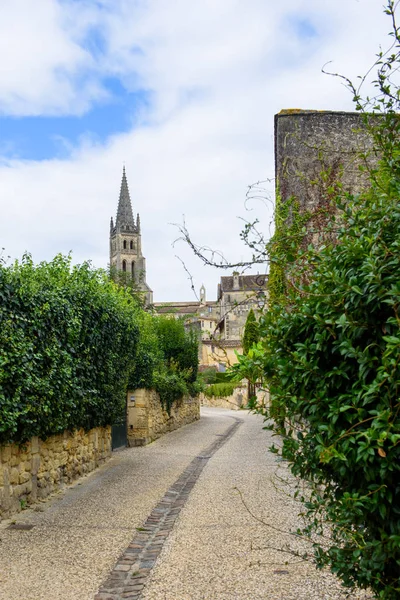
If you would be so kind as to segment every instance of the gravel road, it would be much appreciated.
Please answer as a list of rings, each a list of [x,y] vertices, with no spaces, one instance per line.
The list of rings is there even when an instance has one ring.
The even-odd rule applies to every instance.
[[[331,574],[316,571],[313,565],[303,562],[282,551],[286,546],[302,548],[287,532],[297,526],[299,506],[286,493],[285,487],[275,476],[286,477],[285,465],[267,451],[270,434],[262,429],[263,421],[260,416],[214,408],[203,408],[201,420],[169,434],[146,447],[118,451],[107,464],[50,500],[17,515],[16,522],[34,525],[30,531],[7,530],[8,522],[0,523],[0,600],[91,600],[152,510],[194,458],[231,427],[234,416],[244,420],[234,434],[210,459],[201,473],[182,509],[140,596],[146,600],[243,600],[247,599],[290,600],[354,600],[371,598],[368,594],[346,593]]]

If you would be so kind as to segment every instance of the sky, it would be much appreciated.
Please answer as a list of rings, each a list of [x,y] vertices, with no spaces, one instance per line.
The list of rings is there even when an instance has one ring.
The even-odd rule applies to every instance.
[[[89,260],[98,268],[108,267],[110,216],[115,216],[123,167],[125,163],[134,213],[140,212],[143,252],[147,262],[147,280],[158,302],[194,300],[189,272],[196,290],[204,283],[209,300],[215,299],[219,278],[232,272],[204,266],[180,238],[178,225],[185,222],[194,242],[223,252],[232,263],[248,259],[249,253],[239,238],[245,220],[259,219],[262,232],[268,235],[272,214],[274,163],[273,133],[274,115],[282,109],[354,110],[351,94],[337,78],[324,75],[320,69],[330,60],[329,68],[353,79],[369,70],[380,47],[388,47],[390,23],[379,0],[142,0],[0,0],[0,248],[8,263],[29,251],[36,263],[71,251],[74,264]],[[245,202],[249,185],[262,180],[268,199]],[[262,265],[251,272],[266,271]]]

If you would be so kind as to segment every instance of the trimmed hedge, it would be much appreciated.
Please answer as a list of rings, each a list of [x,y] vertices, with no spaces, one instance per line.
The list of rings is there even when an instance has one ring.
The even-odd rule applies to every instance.
[[[110,281],[103,272],[92,269],[88,263],[71,268],[70,259],[59,255],[52,262],[34,265],[30,256],[26,254],[21,261],[8,267],[0,263],[0,443],[21,442],[37,435],[43,438],[63,431],[82,427],[87,429],[112,423],[123,412],[128,376],[135,358],[139,336],[138,319],[139,307],[131,295]]]
[[[228,383],[217,383],[207,386],[204,391],[205,396],[209,398],[216,397],[228,397],[233,394],[234,389],[237,385],[236,383],[232,383],[226,382]]]

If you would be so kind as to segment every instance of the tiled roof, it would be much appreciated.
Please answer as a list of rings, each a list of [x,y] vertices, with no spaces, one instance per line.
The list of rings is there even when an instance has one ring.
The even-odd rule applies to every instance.
[[[164,314],[194,314],[205,308],[209,306],[214,307],[219,305],[216,301],[210,301],[205,304],[201,304],[197,301],[195,302],[187,302],[163,303],[159,302],[154,303],[154,307],[157,313]]]
[[[171,303],[167,304],[163,303],[155,303],[154,306],[157,313],[162,314],[194,314],[198,312],[200,305],[197,301],[192,303]]]
[[[262,275],[257,274],[257,275],[238,275],[239,283],[239,289],[234,291],[234,276],[229,276],[221,277],[221,291],[226,292],[236,291],[257,290],[265,288],[267,280],[267,275],[261,274]]]

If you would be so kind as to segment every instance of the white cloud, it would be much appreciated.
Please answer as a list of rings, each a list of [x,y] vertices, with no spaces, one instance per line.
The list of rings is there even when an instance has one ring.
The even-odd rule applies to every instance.
[[[0,106],[8,106],[18,97],[27,114],[69,110],[76,105],[81,111],[102,93],[95,77],[87,79],[93,90],[77,85],[76,74],[83,70],[101,75],[118,74],[129,89],[145,88],[151,91],[153,101],[141,125],[122,135],[115,135],[103,145],[83,142],[67,160],[15,161],[0,167],[0,197],[2,205],[0,236],[8,254],[19,257],[25,248],[32,252],[35,260],[51,258],[56,252],[74,250],[74,261],[92,258],[97,267],[107,265],[109,217],[116,211],[122,164],[125,160],[135,212],[140,211],[143,230],[143,250],[147,259],[148,279],[157,300],[190,299],[190,282],[174,255],[179,252],[192,271],[198,288],[204,280],[209,297],[214,297],[220,272],[203,269],[182,243],[173,249],[171,243],[178,233],[168,223],[181,221],[183,213],[195,240],[223,250],[236,260],[247,256],[238,236],[242,225],[235,217],[245,214],[243,203],[248,184],[273,175],[273,115],[282,108],[295,107],[352,111],[351,97],[338,80],[321,74],[321,67],[327,60],[334,60],[333,69],[355,77],[371,64],[379,42],[386,43],[385,33],[389,25],[375,0],[338,0],[334,3],[317,0],[292,0],[281,4],[257,0],[204,0],[200,2],[151,0],[140,2],[128,0],[58,4],[43,0],[40,17],[15,30],[14,44],[18,51],[13,63],[22,71],[14,81],[0,74]],[[93,57],[81,46],[90,27],[97,26],[104,39],[104,57]],[[319,35],[302,40],[291,25],[297,18],[310,23]],[[38,85],[31,91],[27,76],[30,64]],[[36,52],[24,66],[24,53]],[[41,43],[34,40],[40,21]],[[82,19],[77,19],[77,5],[82,7]],[[266,213],[265,229],[270,218]]]
[[[106,97],[106,93],[99,83],[96,74],[97,68],[90,53],[81,46],[76,36],[79,31],[83,36],[82,27],[71,22],[68,4],[63,7],[55,0],[3,0],[0,5],[0,114],[16,115],[71,114],[81,114],[89,108],[92,102]],[[81,17],[85,23],[85,31],[91,25],[87,14],[84,10]]]

